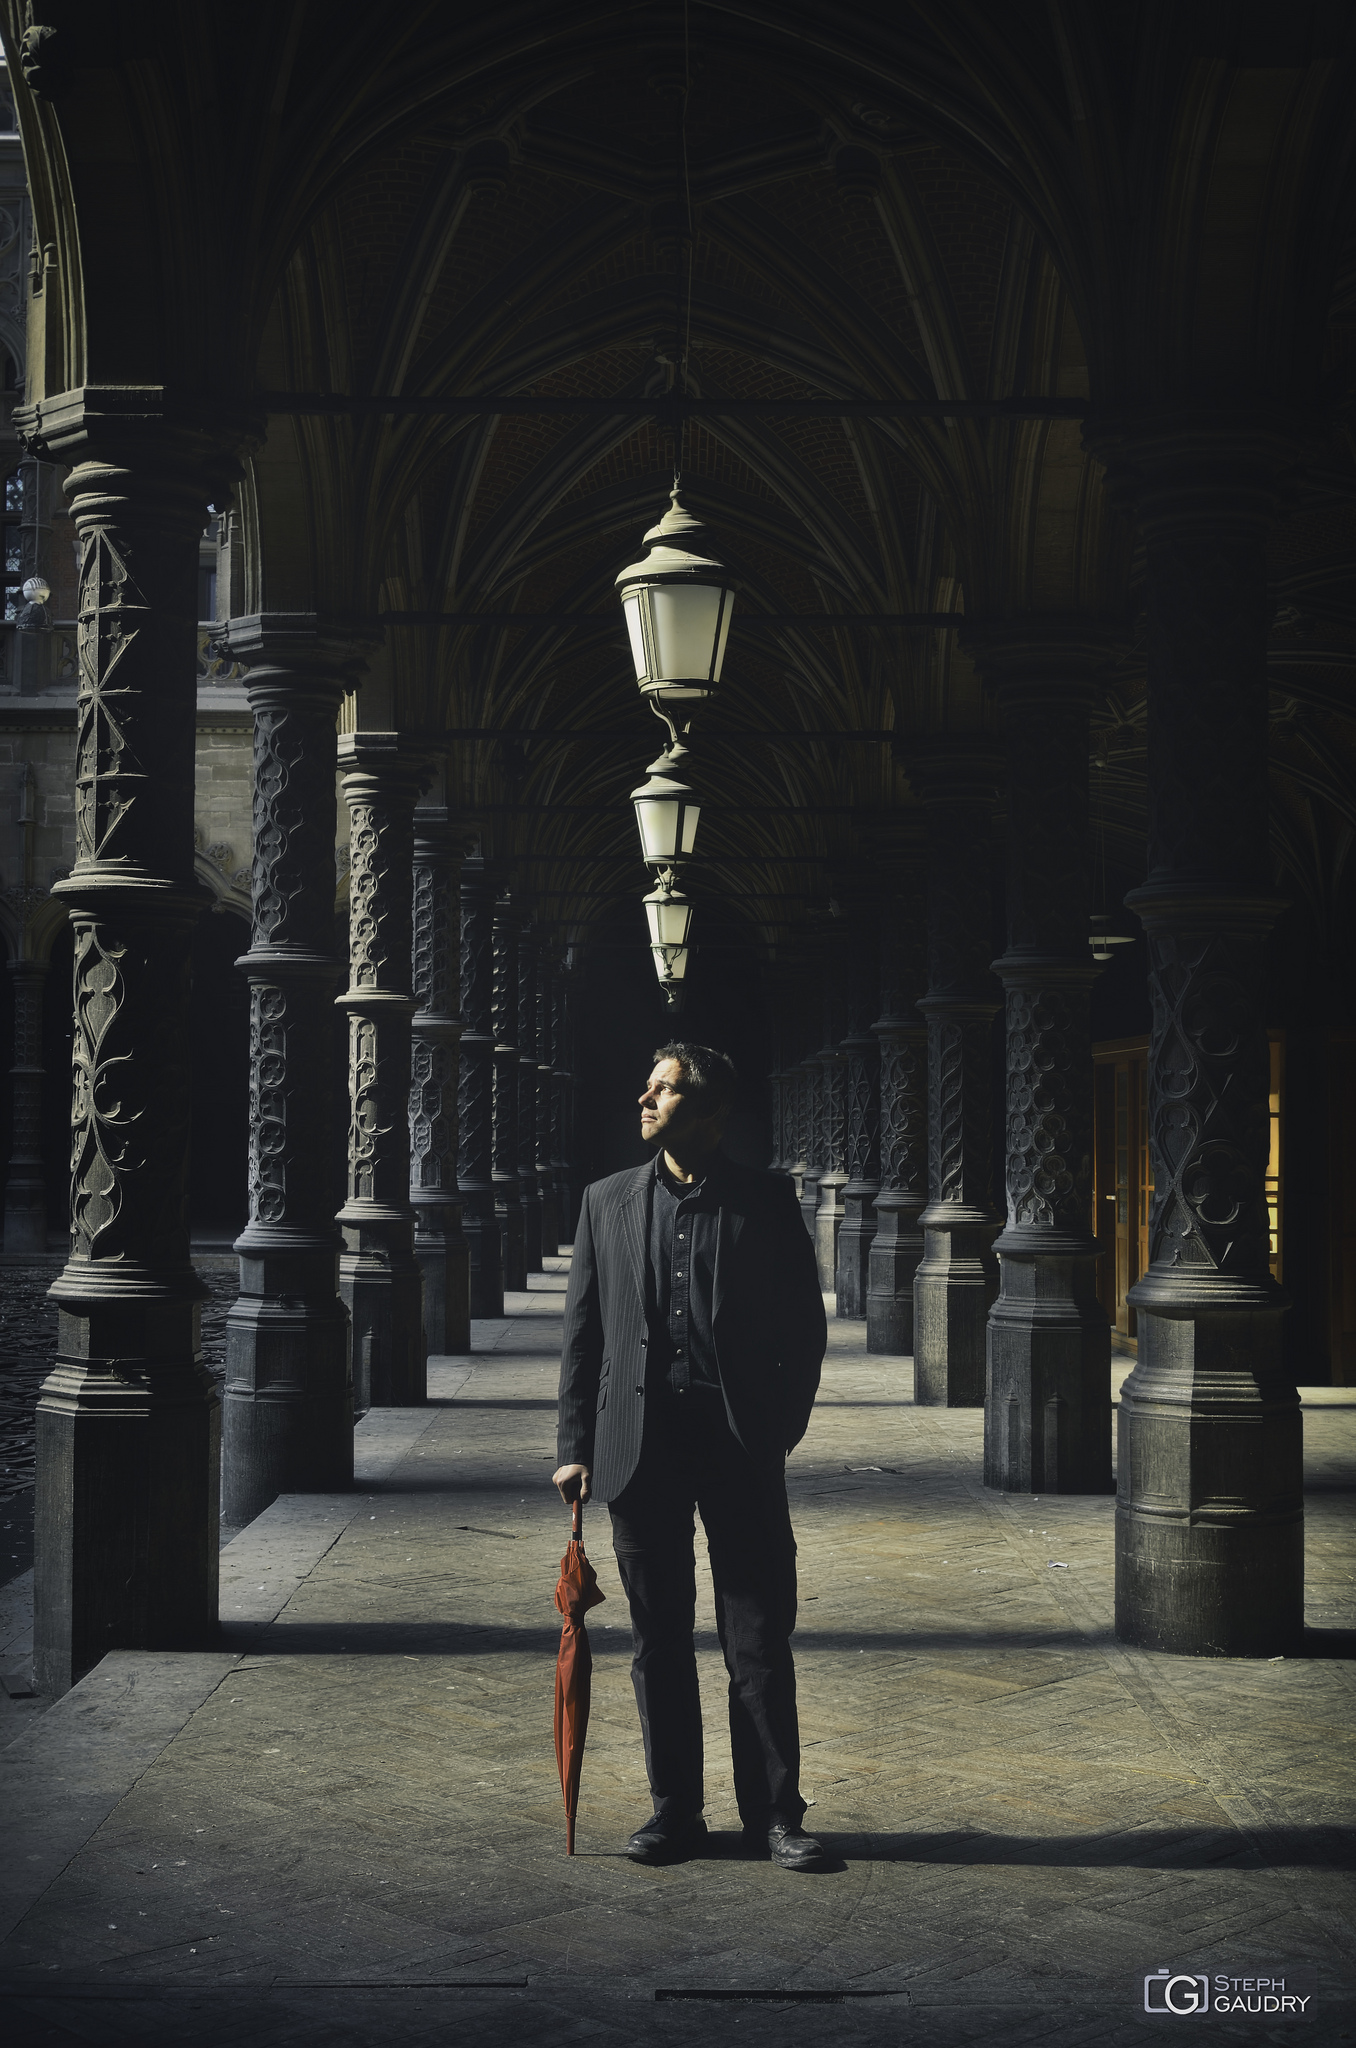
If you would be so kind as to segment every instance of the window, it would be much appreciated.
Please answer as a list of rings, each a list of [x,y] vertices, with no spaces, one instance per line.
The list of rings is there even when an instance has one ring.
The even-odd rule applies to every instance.
[[[3,478],[3,509],[0,513],[0,548],[3,552],[4,618],[13,622],[23,605],[22,584],[24,579],[23,556],[23,538],[24,484],[22,473],[16,469]]]

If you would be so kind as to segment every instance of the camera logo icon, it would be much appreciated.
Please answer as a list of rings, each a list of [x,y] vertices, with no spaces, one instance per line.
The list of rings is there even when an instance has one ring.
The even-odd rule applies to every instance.
[[[1155,2016],[1187,2017],[1208,2015],[1210,2008],[1210,1980],[1206,1974],[1174,1973],[1164,1966],[1144,1979],[1144,2011]]]

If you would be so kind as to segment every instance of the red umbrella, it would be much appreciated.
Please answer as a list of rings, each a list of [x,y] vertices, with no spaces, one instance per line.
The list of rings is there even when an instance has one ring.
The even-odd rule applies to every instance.
[[[574,1836],[583,1753],[590,1707],[592,1658],[583,1616],[606,1597],[599,1590],[595,1573],[584,1552],[582,1536],[582,1505],[577,1500],[573,1505],[572,1535],[563,1558],[554,1601],[564,1620],[556,1670],[555,1743],[567,1821],[567,1855],[574,1855]]]

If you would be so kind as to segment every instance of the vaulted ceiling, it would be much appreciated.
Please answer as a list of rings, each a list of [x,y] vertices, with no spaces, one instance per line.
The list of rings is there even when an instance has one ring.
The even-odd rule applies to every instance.
[[[1133,873],[1144,832],[1143,630],[1132,536],[1082,438],[1081,412],[1150,403],[1270,403],[1303,412],[1308,449],[1275,550],[1274,840],[1279,868],[1322,924],[1341,893],[1356,816],[1356,591],[1350,402],[1356,271],[1348,118],[1354,24],[1334,6],[1084,8],[1054,0],[921,0],[917,6],[681,5],[354,8],[315,1],[188,25],[170,9],[161,46],[88,41],[40,133],[26,133],[41,215],[61,198],[79,223],[83,309],[48,355],[47,380],[159,374],[268,412],[240,489],[250,550],[249,608],[390,616],[359,716],[453,739],[449,789],[575,937],[638,883],[627,797],[661,733],[638,704],[612,581],[664,504],[675,466],[742,586],[722,697],[695,720],[692,755],[707,801],[705,884],[739,903],[758,946],[786,946],[910,798],[907,742],[919,732],[983,729],[990,715],[972,626],[1019,619],[1082,632],[1102,645],[1095,796],[1120,866]],[[113,329],[110,198],[94,189],[118,125],[141,173],[121,176],[122,268],[183,314]],[[831,401],[945,401],[970,412],[833,416]],[[99,97],[105,142],[74,137],[81,93]],[[467,412],[452,401],[512,394],[535,410]],[[898,617],[913,613],[963,616],[966,631]],[[177,150],[182,190],[161,190]]]

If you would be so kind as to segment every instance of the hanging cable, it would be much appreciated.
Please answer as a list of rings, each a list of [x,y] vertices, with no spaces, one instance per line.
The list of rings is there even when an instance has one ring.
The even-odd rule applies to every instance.
[[[695,238],[692,209],[687,130],[688,105],[691,85],[689,0],[683,0],[683,49],[684,67],[679,134],[680,162],[683,190],[683,215],[686,232],[686,280],[679,274],[681,334],[679,349],[677,402],[679,410],[676,444],[675,489],[679,486],[684,465],[687,425],[686,401],[688,385],[691,327],[694,250]]]

